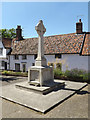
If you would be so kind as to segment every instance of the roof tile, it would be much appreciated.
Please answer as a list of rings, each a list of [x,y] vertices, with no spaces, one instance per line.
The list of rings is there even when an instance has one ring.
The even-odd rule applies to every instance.
[[[52,36],[48,36],[44,37],[44,48],[45,54],[50,54],[65,53],[80,53],[80,52],[84,38],[84,34],[78,34],[78,35],[74,33],[69,34],[57,35]],[[17,46],[13,45],[12,53],[10,54],[37,54],[38,48],[38,38],[28,38],[30,39],[26,39],[19,41],[20,42],[16,43],[16,45]]]

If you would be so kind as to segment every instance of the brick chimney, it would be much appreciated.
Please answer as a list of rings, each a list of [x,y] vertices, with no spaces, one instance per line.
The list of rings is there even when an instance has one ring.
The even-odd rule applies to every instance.
[[[16,40],[22,40],[23,39],[22,34],[22,30],[20,25],[17,25],[16,34]]]
[[[76,34],[82,34],[83,33],[82,28],[83,30],[83,22],[82,24],[81,19],[78,20],[80,21],[76,23]]]

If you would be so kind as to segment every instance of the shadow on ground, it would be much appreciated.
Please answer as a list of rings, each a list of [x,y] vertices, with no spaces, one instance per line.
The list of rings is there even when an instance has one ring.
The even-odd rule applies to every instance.
[[[90,92],[86,91],[78,91],[77,94],[82,95],[86,94],[90,94]]]
[[[5,77],[1,77],[0,80],[1,81],[5,81],[7,82],[17,80],[19,79],[16,77],[7,77],[9,78]],[[18,78],[21,79],[23,78]]]

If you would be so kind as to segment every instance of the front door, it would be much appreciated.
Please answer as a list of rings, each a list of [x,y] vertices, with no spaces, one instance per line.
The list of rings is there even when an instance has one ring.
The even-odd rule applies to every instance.
[[[19,63],[15,63],[15,71],[18,72],[20,71],[20,64]]]
[[[26,64],[21,65],[23,66],[23,72],[26,72]]]
[[[5,62],[5,70],[7,70],[7,62]]]

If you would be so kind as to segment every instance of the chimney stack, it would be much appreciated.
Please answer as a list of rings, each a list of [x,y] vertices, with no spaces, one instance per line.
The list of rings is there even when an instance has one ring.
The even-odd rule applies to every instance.
[[[82,27],[83,23],[82,24],[81,19],[78,20],[80,21],[76,23],[76,34],[82,34],[84,32],[82,31],[83,27],[82,29],[83,25]]]
[[[19,40],[23,39],[22,34],[22,30],[20,25],[17,25],[16,33],[16,37],[18,41]]]

